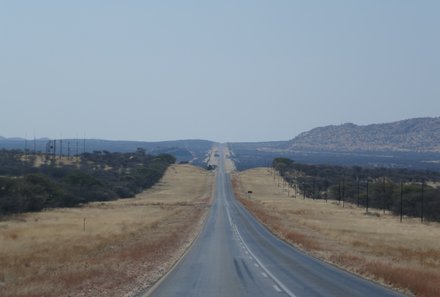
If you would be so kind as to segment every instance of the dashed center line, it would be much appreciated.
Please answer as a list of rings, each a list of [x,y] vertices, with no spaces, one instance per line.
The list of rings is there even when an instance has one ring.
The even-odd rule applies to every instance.
[[[264,276],[262,277],[268,278],[268,275],[264,272],[260,273]]]

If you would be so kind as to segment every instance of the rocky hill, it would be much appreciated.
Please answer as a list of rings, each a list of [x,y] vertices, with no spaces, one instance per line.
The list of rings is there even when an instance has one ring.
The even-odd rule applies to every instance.
[[[417,118],[382,124],[373,124],[364,126],[360,126],[350,123],[334,126],[319,127],[306,132],[302,133],[290,141],[287,146],[289,150],[304,151],[304,150],[311,151],[360,152],[383,152],[387,151],[400,152],[440,152],[440,117],[433,118]]]

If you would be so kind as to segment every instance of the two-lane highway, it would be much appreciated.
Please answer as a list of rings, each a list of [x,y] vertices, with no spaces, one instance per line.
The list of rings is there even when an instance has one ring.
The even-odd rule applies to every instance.
[[[337,297],[346,296],[354,297],[361,296],[404,296],[398,293],[355,276],[309,256],[281,241],[264,228],[234,197],[229,175],[224,171],[224,156],[221,154],[216,176],[216,188],[214,202],[203,230],[191,249],[175,268],[152,292],[148,292],[148,296],[162,297],[183,296],[199,296],[203,297],[218,296],[287,296],[294,297],[333,296]]]

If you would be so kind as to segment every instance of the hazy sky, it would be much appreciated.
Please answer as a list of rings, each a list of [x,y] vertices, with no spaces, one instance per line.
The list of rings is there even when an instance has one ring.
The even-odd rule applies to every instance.
[[[350,122],[365,124],[392,121],[415,117],[440,116],[440,1],[408,0],[326,0],[208,1],[146,1],[43,1],[0,0],[0,136],[33,137],[34,130],[38,137],[85,137],[149,141],[197,138],[219,141],[243,141],[286,140],[317,126]]]

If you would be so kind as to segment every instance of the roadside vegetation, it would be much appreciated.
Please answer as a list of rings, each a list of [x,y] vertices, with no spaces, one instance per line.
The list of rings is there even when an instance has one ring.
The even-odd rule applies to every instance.
[[[351,192],[346,189],[344,206],[339,200],[339,182],[344,174],[347,180],[349,175],[343,168],[337,167],[327,175],[328,187],[322,186],[318,192],[318,183],[315,179],[315,196],[313,197],[313,179],[309,179],[306,173],[313,168],[314,176],[318,179],[318,168],[332,169],[328,167],[295,167],[295,181],[290,188],[288,178],[291,168],[299,164],[291,165],[287,168],[280,168],[279,160],[273,164],[283,173],[287,180],[269,168],[257,168],[234,174],[233,184],[236,197],[264,224],[280,238],[317,257],[365,277],[419,296],[440,296],[440,223],[431,221],[436,217],[430,216],[422,224],[418,216],[405,215],[402,222],[393,212],[392,207],[384,212],[380,202],[370,205],[369,211],[357,206],[357,191]],[[382,182],[383,170],[381,174],[379,168],[377,182]],[[300,181],[309,181],[305,188],[300,187]],[[386,179],[388,183],[397,178],[397,174]],[[333,199],[325,199],[325,188]],[[365,174],[375,172],[374,170],[365,172],[361,169]],[[404,176],[409,177],[412,173],[407,172]],[[436,179],[435,173],[429,180]],[[425,195],[429,188],[426,184]],[[338,190],[330,190],[336,186]],[[340,175],[334,171],[341,171]]]
[[[40,211],[45,208],[70,207],[94,201],[108,201],[120,198],[128,198],[149,188],[159,181],[168,167],[176,161],[172,155],[164,154],[155,156],[146,154],[142,148],[133,153],[112,153],[105,151],[96,151],[92,153],[85,153],[78,157],[69,158],[50,155],[28,155],[20,150],[0,150],[0,216],[26,212]]]
[[[286,188],[289,187],[300,195],[314,199],[329,199],[337,201],[341,205],[348,202],[366,209],[371,208],[380,209],[384,212],[390,212],[396,215],[419,217],[423,220],[440,221],[440,172],[415,170],[400,168],[374,168],[354,166],[350,167],[327,165],[311,165],[298,163],[286,158],[275,158],[272,164],[273,168],[281,177]]]
[[[115,296],[135,296],[143,290],[148,288],[170,269],[190,245],[200,230],[210,205],[213,182],[213,173],[191,165],[174,165],[169,166],[163,178],[151,188],[138,194],[134,198],[120,199],[116,201],[92,202],[73,208],[54,208],[39,212],[17,214],[3,217],[0,221],[0,296],[5,297]],[[106,157],[102,153],[87,157],[88,162],[99,163],[96,158]],[[120,163],[115,163],[110,166],[115,166]]]

